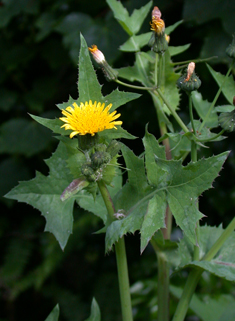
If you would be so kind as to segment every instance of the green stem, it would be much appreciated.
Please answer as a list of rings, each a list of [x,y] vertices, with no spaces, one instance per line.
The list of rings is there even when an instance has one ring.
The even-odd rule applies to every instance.
[[[154,81],[156,87],[158,84],[158,54],[156,54],[155,60],[155,64],[154,77]]]
[[[120,295],[122,314],[123,321],[133,321],[132,311],[130,291],[129,283],[128,268],[126,254],[124,238],[123,236],[115,245],[116,258],[117,262],[118,277],[119,283]],[[115,209],[110,195],[108,189],[103,181],[98,181],[98,186],[104,201],[108,214],[108,219],[110,223],[114,220]]]
[[[225,83],[233,67],[233,63],[232,63],[222,83],[212,103],[202,123],[199,129],[199,131],[201,131],[203,127],[204,127],[206,122],[209,117],[211,112],[214,107]]]
[[[155,87],[151,87],[137,86],[126,83],[121,81],[117,79],[116,78],[115,82],[124,86],[135,89],[140,90],[149,90],[147,91],[151,90],[151,91],[155,89]]]
[[[158,264],[158,321],[169,321],[169,266],[165,253],[159,251],[155,254],[157,254]]]
[[[199,63],[202,62],[208,61],[212,59],[218,58],[217,56],[213,56],[208,58],[202,59],[198,59],[185,61],[179,62],[172,62],[171,64],[172,66],[176,65],[179,67],[174,68],[175,71],[179,69],[181,69],[185,67],[187,67],[187,65],[191,62]]]
[[[194,123],[193,112],[192,97],[191,93],[188,94],[189,100],[189,109],[190,119],[194,135],[196,136],[196,131]],[[199,236],[200,238],[199,231],[199,224],[197,221],[196,229],[196,233],[197,243],[198,244],[194,245],[194,260],[199,260],[199,245],[198,247],[199,241]],[[191,141],[191,161],[193,162],[197,162],[197,144],[194,142],[196,141]],[[198,206],[198,200],[197,202],[197,208]]]
[[[187,127],[183,122],[176,112],[175,111],[170,105],[168,101],[166,99],[162,93],[160,89],[156,88],[154,92],[155,92],[161,97],[165,104],[168,108],[170,111],[172,115],[175,119],[176,121],[185,133],[189,132],[188,128]]]
[[[157,55],[159,56],[159,64],[158,81],[158,88],[162,89],[160,90],[164,89],[165,83],[165,56],[166,55],[162,54]]]
[[[188,277],[181,297],[176,310],[173,318],[172,321],[183,321],[185,318],[192,296],[194,293],[199,280],[203,271],[203,269],[199,269],[199,268],[191,271]]]

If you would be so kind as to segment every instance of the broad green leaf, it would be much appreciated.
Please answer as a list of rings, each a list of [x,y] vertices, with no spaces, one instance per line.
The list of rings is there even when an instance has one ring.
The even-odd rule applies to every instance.
[[[0,127],[0,153],[17,154],[21,154],[25,155],[29,157],[40,152],[45,149],[51,141],[51,136],[49,131],[33,122],[23,118],[21,119],[12,119],[4,123]]]
[[[184,238],[180,241],[179,246],[179,255],[181,259],[180,267],[183,268],[189,266],[195,266],[200,267],[207,271],[225,279],[231,281],[235,281],[235,250],[233,246],[231,246],[235,241],[235,233],[233,233],[223,245],[219,251],[211,261],[203,261],[203,257],[217,240],[219,238],[223,231],[222,227],[216,227],[204,226],[200,228],[200,241],[199,239],[200,258],[199,256],[200,261],[193,261],[193,249],[191,244]]]
[[[189,48],[191,44],[185,44],[187,45],[177,46],[170,46],[168,47],[169,51],[171,57],[179,54],[185,51]]]
[[[20,202],[25,202],[31,205],[40,211],[46,220],[45,230],[54,234],[63,250],[72,231],[73,221],[73,211],[74,197],[64,202],[61,201],[60,197],[65,188],[72,182],[73,178],[68,169],[66,161],[67,155],[66,147],[61,142],[56,151],[51,158],[45,161],[50,169],[49,175],[47,177],[37,172],[36,177],[28,182],[20,182],[18,186],[11,190],[5,197],[17,200]]]
[[[101,320],[101,316],[99,306],[96,300],[94,299],[96,298],[93,298],[91,308],[91,313],[89,318],[84,321],[99,321]]]
[[[222,85],[222,92],[225,97],[227,100],[231,105],[233,104],[234,90],[235,83],[234,82],[232,75],[230,75],[226,80],[226,77],[220,73],[213,70],[211,66],[207,64],[206,64],[210,72],[220,88]]]
[[[152,6],[152,1],[149,2],[144,6],[139,9],[135,9],[130,17],[129,14],[126,8],[124,8],[121,2],[114,0],[107,0],[108,5],[109,5],[113,12],[115,17],[122,27],[129,35],[133,35],[137,33],[140,29],[149,11]]]
[[[114,128],[107,131],[103,131],[99,133],[99,136],[108,140],[121,138],[130,139],[134,139],[138,138],[134,136],[129,133],[120,126],[116,126],[117,129]]]
[[[59,319],[59,311],[60,313],[59,308],[59,306],[58,303],[46,319],[45,321],[58,321]]]
[[[161,191],[157,194],[149,201],[146,213],[140,230],[141,234],[141,253],[142,253],[151,239],[155,232],[161,228],[165,228],[165,216],[167,204],[166,201],[166,197],[165,192]]]
[[[199,298],[195,293],[190,302],[189,306],[199,318],[203,321],[211,321],[209,320],[218,321],[233,321],[235,317],[235,301],[233,295],[228,295],[222,294],[216,298],[212,298],[207,295],[203,298]],[[182,295],[183,290],[175,286],[171,285],[170,290],[171,294],[177,298],[180,299]]]
[[[154,156],[157,167],[152,164],[154,160],[151,158],[151,154],[158,154],[162,156],[162,152],[156,140],[150,135],[147,132],[144,141],[145,145],[146,163],[145,163],[148,180],[145,176],[143,165],[143,160],[134,155],[125,145],[122,150],[128,171],[128,181],[114,198],[116,211],[121,210],[127,215],[121,220],[113,222],[107,229],[106,238],[106,250],[110,250],[112,246],[120,237],[129,232],[133,233],[137,230],[141,230],[145,216],[148,210],[149,205],[156,209],[159,202],[159,209],[158,218],[161,217],[161,226],[163,223],[163,208],[166,208],[166,203],[168,203],[171,211],[177,223],[192,244],[197,244],[195,229],[196,223],[204,216],[199,211],[197,207],[197,199],[203,191],[209,189],[213,181],[217,176],[226,158],[228,153],[224,153],[207,159],[202,159],[195,163],[190,163],[184,167],[181,161],[167,160]],[[158,225],[156,229],[145,229],[144,238],[142,245],[145,246],[147,242],[158,228]],[[165,206],[160,200],[164,199],[162,192],[166,193]],[[153,199],[156,194],[161,197]],[[159,177],[159,170],[163,175]],[[152,184],[157,185],[149,185],[148,181]],[[153,216],[152,211],[149,216]]]
[[[201,93],[197,92],[198,91],[193,91],[192,94],[193,105],[197,112],[199,116],[202,120],[204,120],[211,105],[207,100],[203,100]],[[207,127],[212,128],[217,127],[218,125],[218,117],[216,113],[215,112],[215,108],[214,110],[212,109],[211,113],[207,116],[207,120],[205,124]]]

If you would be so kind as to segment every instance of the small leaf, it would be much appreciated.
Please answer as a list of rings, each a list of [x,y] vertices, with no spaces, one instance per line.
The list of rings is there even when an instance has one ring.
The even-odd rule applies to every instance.
[[[46,319],[45,321],[58,321],[59,317],[59,311],[60,313],[59,308],[59,306],[58,303]]]
[[[166,26],[165,33],[168,35],[170,35],[179,25],[183,23],[183,20],[181,20],[179,21],[174,24],[167,27]]]
[[[91,308],[91,313],[89,318],[84,321],[99,321],[101,320],[101,316],[99,306],[96,300],[94,299],[96,298],[93,298]]]
[[[222,92],[227,100],[231,105],[233,104],[234,90],[234,82],[233,77],[231,74],[226,80],[226,77],[220,73],[213,70],[211,66],[207,64],[206,65],[210,72],[220,88],[222,85]]]

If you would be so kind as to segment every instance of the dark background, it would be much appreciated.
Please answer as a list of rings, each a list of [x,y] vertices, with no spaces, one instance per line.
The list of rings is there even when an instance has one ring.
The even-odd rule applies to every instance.
[[[104,235],[91,234],[102,226],[100,220],[93,215],[76,207],[74,214],[74,231],[63,253],[52,235],[43,232],[45,221],[38,211],[27,205],[3,198],[3,196],[20,181],[34,178],[36,170],[48,175],[48,169],[42,159],[48,159],[58,144],[51,132],[32,120],[28,113],[49,118],[59,117],[59,113],[55,104],[67,101],[69,95],[77,99],[77,69],[79,49],[79,35],[81,31],[89,46],[96,44],[104,53],[109,63],[116,68],[133,64],[133,54],[119,52],[118,47],[127,40],[127,36],[115,20],[106,2],[102,0],[81,1],[45,0],[11,0],[0,2],[0,160],[0,198],[1,204],[0,227],[0,321],[44,321],[57,302],[61,308],[60,320],[69,321],[84,321],[89,315],[91,299],[95,296],[100,306],[103,320],[121,321],[117,279],[114,253],[104,255]],[[235,30],[235,1],[208,1],[200,0],[172,1],[153,2],[160,8],[167,27],[180,20],[185,20],[171,35],[170,45],[176,46],[191,43],[190,49],[183,54],[174,57],[174,61],[178,61],[215,56],[219,58],[209,61],[215,70],[226,73],[230,61],[225,52]],[[220,177],[213,184],[215,188],[203,194],[199,209],[208,216],[201,222],[217,226],[222,222],[226,225],[234,215],[235,192],[234,183],[235,171],[234,140],[235,136],[232,132],[227,140],[211,144],[211,149],[201,151],[200,156],[209,156],[227,150],[232,151]],[[137,320],[156,320],[155,282],[157,270],[156,257],[149,246],[141,257],[139,251],[139,234],[126,238],[131,284],[144,285],[144,291],[133,291],[134,312]],[[159,138],[159,133],[154,109],[150,98],[146,92],[142,97],[120,108],[124,127],[132,134],[142,138],[144,134],[145,124],[149,122],[149,130]],[[203,64],[198,64],[196,70],[203,83],[200,89],[205,99],[212,101],[218,87]],[[226,282],[218,281],[215,277],[207,276],[207,282],[202,279],[199,289],[215,295],[220,292],[234,293],[234,288]],[[103,95],[107,94],[116,88],[115,84],[106,82],[100,70],[96,73],[103,87]],[[130,12],[148,2],[143,0],[121,1]],[[124,142],[138,154],[143,151],[141,139]],[[178,285],[183,285],[186,274],[182,273],[173,277],[173,282]],[[150,14],[145,21],[141,31],[145,32],[149,31]],[[180,115],[187,120],[183,94]],[[218,103],[227,104],[222,96]],[[173,299],[172,310],[176,307]],[[120,86],[120,90],[128,90]],[[173,232],[178,236],[176,228]]]

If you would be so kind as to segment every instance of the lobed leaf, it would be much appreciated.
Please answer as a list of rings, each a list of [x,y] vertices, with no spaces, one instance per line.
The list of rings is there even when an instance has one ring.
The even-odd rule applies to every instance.
[[[26,182],[20,182],[19,185],[12,189],[5,197],[17,200],[20,202],[25,202],[31,205],[40,211],[46,220],[45,230],[54,234],[62,249],[64,249],[67,243],[69,237],[72,232],[73,220],[73,211],[74,197],[62,202],[60,197],[65,188],[70,184],[73,179],[66,165],[67,154],[65,146],[60,142],[56,151],[50,159],[45,161],[50,169],[49,175],[47,177],[38,172],[35,178]]]
[[[223,245],[219,251],[211,261],[203,261],[203,257],[222,234],[223,230],[221,226],[217,227],[204,226],[200,228],[200,238],[199,242],[200,256],[200,261],[193,261],[193,249],[191,245],[186,238],[182,239],[179,244],[179,255],[181,259],[180,268],[188,267],[189,266],[200,267],[207,271],[225,279],[231,281],[235,281],[235,248],[230,244],[234,244],[235,240],[235,233],[233,233]]]

